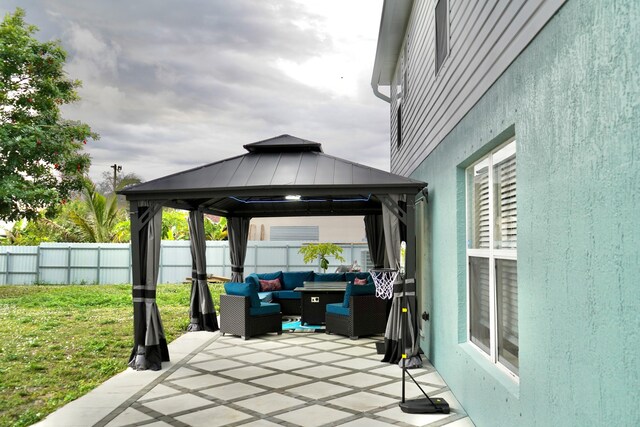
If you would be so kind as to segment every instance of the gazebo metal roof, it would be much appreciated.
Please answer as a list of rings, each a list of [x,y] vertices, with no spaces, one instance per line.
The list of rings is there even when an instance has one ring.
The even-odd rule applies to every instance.
[[[246,145],[248,153],[181,172],[129,187],[119,192],[131,200],[146,200],[159,202],[165,206],[191,210],[201,209],[205,212],[222,216],[253,217],[322,215],[360,215],[381,213],[381,205],[377,195],[396,194],[415,195],[425,187],[426,183],[397,175],[325,154],[322,150],[321,144],[287,135],[280,136]],[[293,201],[285,196],[301,196]]]

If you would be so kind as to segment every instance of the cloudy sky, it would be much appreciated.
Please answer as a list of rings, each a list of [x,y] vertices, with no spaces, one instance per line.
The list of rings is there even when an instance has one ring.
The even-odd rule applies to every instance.
[[[135,172],[147,180],[185,169],[244,153],[242,145],[286,133],[322,143],[326,153],[382,169],[389,170],[388,105],[373,95],[370,83],[383,0],[91,0],[1,0],[0,11],[3,15],[19,6],[26,10],[26,21],[40,27],[38,39],[59,39],[68,52],[67,70],[70,77],[82,80],[81,102],[64,108],[65,118],[83,120],[101,135],[101,139],[86,146],[92,157],[91,175],[95,180],[114,163],[122,165],[124,172]]]

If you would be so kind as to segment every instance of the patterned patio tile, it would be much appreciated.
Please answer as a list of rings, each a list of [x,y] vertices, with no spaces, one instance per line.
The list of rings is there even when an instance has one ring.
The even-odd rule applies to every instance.
[[[176,419],[187,424],[192,427],[215,427],[228,425],[251,418],[251,416],[243,412],[223,406],[219,406],[199,411],[196,411],[176,417]]]
[[[191,410],[212,404],[212,402],[197,396],[188,393],[149,402],[144,403],[145,406],[165,415],[181,412],[187,410]]]
[[[297,410],[278,415],[275,417],[297,425],[308,427],[315,427],[340,420],[352,416],[350,413],[318,405],[313,405]]]

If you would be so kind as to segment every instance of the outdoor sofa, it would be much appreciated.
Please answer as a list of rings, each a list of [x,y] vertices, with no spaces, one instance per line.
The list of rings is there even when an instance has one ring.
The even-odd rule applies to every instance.
[[[386,309],[387,301],[375,296],[375,287],[373,283],[362,285],[356,285],[350,282],[346,288],[343,302],[327,304],[325,316],[326,324],[326,333],[332,333],[347,336],[354,340],[362,336],[381,334],[385,332],[387,317]]]
[[[366,272],[328,273],[317,273],[313,271],[291,272],[286,272],[279,271],[270,273],[249,274],[245,279],[245,283],[251,283],[259,288],[258,295],[261,301],[266,302],[272,302],[280,304],[283,315],[301,315],[301,293],[293,289],[304,286],[305,282],[312,282],[316,283],[323,282],[354,282],[356,278],[361,279],[366,279],[368,283],[373,283],[370,274]],[[273,283],[274,280],[280,281],[280,289],[274,290],[270,290],[270,284],[265,285],[265,281]]]
[[[280,304],[260,301],[258,294],[258,287],[251,283],[239,283],[229,282],[224,285],[226,294],[220,295],[220,331],[223,335],[227,333],[240,336],[245,340],[252,336],[273,332],[282,334],[282,318]]]
[[[368,294],[375,289],[369,272],[327,273],[316,273],[312,271],[296,272],[286,272],[279,271],[271,273],[250,274],[246,277],[244,282],[228,282],[224,284],[225,293],[220,298],[220,330],[222,334],[240,335],[244,340],[254,336],[272,332],[282,334],[282,315],[300,315],[302,297],[300,291],[294,291],[295,288],[304,287],[305,283],[340,282],[346,282],[345,296],[348,292],[348,298],[349,302],[366,288]],[[355,331],[362,335],[378,333],[365,330],[346,327],[346,329],[335,329],[335,333],[356,336],[348,331]],[[350,319],[361,319],[360,302],[353,302],[355,316]],[[355,280],[367,281],[367,285],[355,285],[356,291],[351,291]],[[363,303],[368,300],[362,299]]]

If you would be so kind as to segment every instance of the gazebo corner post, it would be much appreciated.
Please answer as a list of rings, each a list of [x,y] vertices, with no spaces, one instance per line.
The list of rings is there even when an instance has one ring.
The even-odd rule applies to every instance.
[[[249,230],[249,227],[251,219],[250,217],[235,217],[231,216],[227,218],[229,249],[229,253],[231,264],[231,282],[242,282],[244,279],[244,265],[246,254]]]
[[[170,360],[164,331],[159,311],[156,302],[156,292],[158,276],[159,258],[162,229],[162,203],[139,202],[131,202],[130,211],[131,231],[132,277],[132,296],[134,312],[134,345],[128,365],[135,370],[160,370],[162,362]]]
[[[384,229],[387,250],[387,254],[392,266],[400,263],[400,243],[402,239],[400,227],[401,223],[406,233],[404,240],[406,244],[405,253],[404,276],[398,279],[394,285],[394,292],[385,333],[385,355],[382,362],[398,363],[402,366],[413,367],[421,366],[422,362],[419,353],[419,348],[417,342],[416,285],[415,278],[416,264],[415,208],[411,197],[415,198],[415,193],[377,195],[383,205]],[[405,197],[409,199],[407,203],[403,203]]]
[[[403,282],[403,305],[406,310],[402,310],[405,318],[405,327],[402,336],[403,340],[406,340],[402,349],[406,357],[405,363],[410,367],[417,366],[421,366],[422,362],[419,353],[419,340],[418,317],[417,308],[418,304],[416,298],[417,291],[416,272],[417,240],[416,235],[415,194],[408,194],[407,198],[405,222],[406,230],[405,267],[405,276]]]
[[[405,254],[405,276],[408,278],[415,278],[416,270],[416,247],[417,241],[416,237],[415,212],[415,206],[413,201],[408,201],[406,208],[406,224],[407,230]]]
[[[190,332],[203,331],[208,331],[213,332],[219,330],[215,308],[208,285],[208,278],[206,270],[206,236],[204,226],[204,212],[202,208],[198,208],[189,212],[188,222],[190,237],[190,246],[192,258],[192,282],[190,298],[190,324],[187,330]]]
[[[132,285],[133,317],[134,343],[132,351],[129,360],[129,366],[137,370],[142,368],[144,356],[144,346],[146,327],[146,313],[144,301],[137,297],[138,291],[143,289],[141,273],[140,235],[141,225],[140,216],[138,211],[139,206],[137,201],[130,201],[129,213],[130,215],[130,244],[132,263]]]

